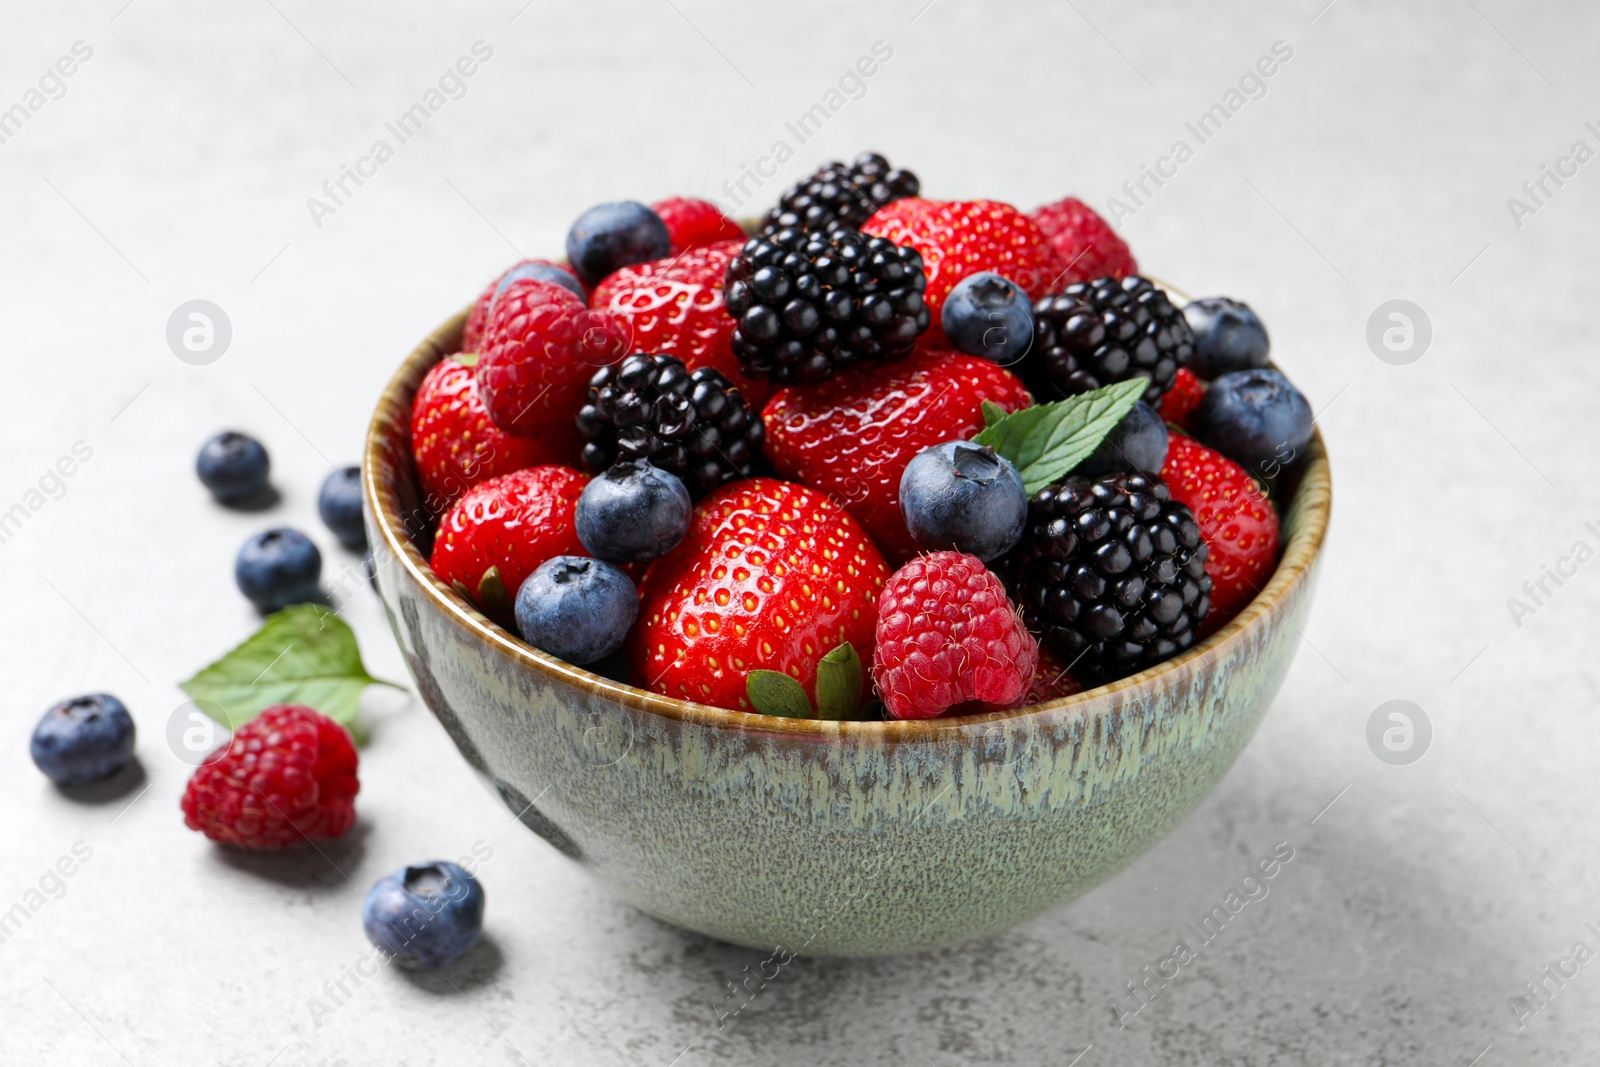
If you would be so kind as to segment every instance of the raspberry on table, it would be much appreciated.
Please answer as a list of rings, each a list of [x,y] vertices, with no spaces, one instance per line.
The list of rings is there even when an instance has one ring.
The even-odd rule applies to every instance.
[[[1033,682],[1040,650],[1033,636],[1025,628],[1000,579],[975,557],[950,550],[919,556],[893,574],[880,596],[873,669],[878,691],[890,716],[896,719],[928,719],[953,711],[967,713],[1008,709],[1021,703]]]
[[[1073,475],[1037,491],[1030,502],[1028,525],[1019,544],[1000,566],[1028,627],[1077,679],[1092,685],[1115,680],[1160,662],[1191,646],[1210,606],[1211,579],[1206,573],[1207,548],[1190,508],[1176,501],[1158,474],[1122,473],[1093,479]]]
[[[1058,287],[1105,277],[1121,278],[1138,273],[1138,266],[1128,246],[1104,218],[1079,199],[1069,197],[1036,209],[1030,216],[1051,242],[1061,259],[1065,273],[1054,283]]]
[[[344,727],[313,709],[302,705],[277,705],[265,709],[235,732],[225,749],[202,764],[193,775],[181,800],[187,826],[220,843],[255,849],[283,848],[307,839],[334,838],[346,832],[355,820],[353,800],[359,790],[357,754]]]

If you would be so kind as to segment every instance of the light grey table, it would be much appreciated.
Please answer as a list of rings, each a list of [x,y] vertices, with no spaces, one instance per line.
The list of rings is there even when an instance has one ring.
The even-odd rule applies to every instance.
[[[1600,187],[1600,95],[1591,55],[1600,15],[1575,3],[1522,10],[1501,0],[1406,5],[1310,0],[1203,15],[1184,5],[983,6],[958,0],[786,5],[481,3],[420,5],[73,0],[0,14],[0,111],[5,331],[0,513],[23,505],[0,547],[0,652],[5,668],[0,912],[26,908],[0,948],[0,1062],[105,1064],[764,1063],[799,1064],[1544,1064],[1574,1062],[1600,1041],[1600,963],[1571,959],[1597,951],[1594,611],[1600,589],[1593,266]],[[283,521],[314,533],[334,576],[359,566],[315,522],[314,491],[331,464],[354,462],[376,390],[409,347],[518,255],[558,252],[569,219],[597,200],[701,193],[755,211],[820,160],[871,146],[918,170],[931,196],[1005,198],[1026,207],[1072,192],[1112,211],[1147,269],[1192,291],[1247,297],[1271,324],[1276,356],[1314,401],[1334,459],[1337,504],[1319,602],[1282,696],[1229,777],[1188,821],[1109,885],[993,941],[910,959],[796,962],[734,1019],[725,988],[760,956],[689,936],[610,901],[481,790],[417,700],[371,691],[358,829],[320,853],[237,858],[183,828],[177,805],[188,771],[163,740],[181,679],[251,631],[256,620],[231,585],[232,554],[248,532]],[[407,860],[465,855],[478,845],[489,902],[487,945],[450,979],[347,978],[369,958],[357,914],[366,885]],[[144,789],[93,804],[64,799],[28,765],[26,732],[54,699],[103,688],[122,694],[139,722]],[[229,514],[208,503],[190,471],[198,442],[224,425],[253,430],[269,444],[284,503],[271,513]],[[1127,990],[1280,841],[1294,853],[1278,877],[1136,1013]],[[1393,698],[1424,708],[1433,738],[1420,762],[1395,767],[1368,749],[1368,718]],[[180,362],[165,339],[174,308],[212,300],[231,321],[231,346],[209,366]],[[1367,343],[1368,317],[1397,298],[1424,309],[1432,342],[1414,363],[1385,363]],[[344,608],[375,674],[405,676],[377,602],[362,589]],[[60,480],[45,475],[76,447],[93,453]],[[472,75],[433,88],[480,41]],[[882,41],[872,77],[840,79]],[[1271,77],[1244,77],[1280,41]],[[402,141],[386,128],[409,112],[417,131]],[[780,140],[794,153],[778,170],[765,161]],[[1515,1005],[1538,980],[1548,1003]],[[77,848],[68,879],[45,874]]]

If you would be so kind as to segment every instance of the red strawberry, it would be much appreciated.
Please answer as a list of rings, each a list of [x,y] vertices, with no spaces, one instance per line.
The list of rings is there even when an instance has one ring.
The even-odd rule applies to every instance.
[[[505,433],[492,423],[479,395],[474,370],[475,357],[450,357],[431,368],[419,387],[413,403],[411,434],[413,452],[427,507],[434,515],[444,512],[471,487],[490,478],[535,465],[553,463],[576,464],[579,449],[575,424],[557,423],[545,437],[519,437]]]
[[[431,555],[430,565],[441,580],[458,585],[487,613],[504,619],[510,605],[502,597],[514,598],[523,581],[541,564],[557,555],[589,555],[575,533],[575,508],[588,477],[568,467],[548,465],[528,468],[485,481],[469,490],[442,519]],[[483,582],[489,569],[495,568],[498,585]]]
[[[514,273],[526,274],[530,268],[558,271],[571,280],[559,282],[581,296],[582,286],[569,268],[545,259],[528,259],[520,262],[504,272],[488,285],[472,306],[464,329],[461,351],[467,353],[479,352],[482,344],[490,310],[497,290],[506,277]],[[552,275],[542,279],[554,281],[556,277]]]
[[[671,239],[672,252],[676,254],[690,248],[713,244],[728,240],[745,240],[745,233],[738,223],[724,215],[716,205],[706,200],[678,197],[661,201],[650,206],[666,225]]]
[[[598,369],[618,362],[631,350],[627,324],[609,312],[590,310],[568,290],[554,283],[521,279],[511,284],[494,304],[476,376],[483,402],[495,424],[509,433],[536,436],[553,422],[573,423],[586,394],[589,380]]]
[[[929,719],[948,712],[967,713],[1010,709],[1022,703],[1033,679],[1039,656],[1038,644],[1023,624],[1002,583],[977,557],[954,551],[941,551],[919,556],[897,571],[885,586],[880,599],[873,667],[877,688],[891,717],[898,719]]]
[[[1009,371],[989,361],[949,351],[922,348],[902,362],[870,366],[846,372],[817,385],[778,389],[763,411],[769,459],[782,474],[829,493],[844,503],[891,559],[905,560],[917,552],[899,509],[899,482],[906,466],[924,448],[947,441],[969,438],[984,426],[980,403],[987,398],[1009,411],[1028,406],[1032,400],[1020,381]]]
[[[1053,284],[1064,268],[1048,239],[1033,221],[1010,205],[994,201],[935,201],[908,197],[882,207],[861,227],[864,232],[914,247],[923,257],[927,279],[925,298],[931,317],[930,338],[943,338],[940,325],[943,302],[958,281],[975,272],[992,271],[1007,277],[1035,299],[1058,287]]]
[[[1186,367],[1179,366],[1172,388],[1162,396],[1159,412],[1163,420],[1184,429],[1190,429],[1189,421],[1194,411],[1203,399],[1206,391],[1206,384]]]
[[[671,258],[624,267],[610,275],[594,289],[591,306],[615,314],[631,327],[634,351],[676,356],[691,370],[705,365],[716,369],[740,389],[753,409],[758,410],[772,390],[769,383],[746,378],[729,342],[736,324],[723,306],[723,287],[728,264],[742,246],[742,241],[725,241],[689,250]]]
[[[816,661],[843,641],[849,641],[865,663],[871,660],[879,594],[890,573],[882,557],[855,520],[822,492],[774,479],[759,478],[731,483],[699,502],[689,532],[677,548],[651,565],[643,581],[640,617],[629,643],[629,669],[635,683],[658,693],[735,710],[751,710],[746,695],[747,673],[758,668],[785,673],[799,681],[815,707]]]
[[[1242,467],[1220,454],[1181,434],[1172,434],[1162,476],[1174,499],[1191,508],[1209,551],[1205,569],[1213,581],[1210,610],[1199,631],[1201,637],[1215,632],[1255,597],[1265,585],[1275,567],[1279,544],[1279,519],[1267,495]]]
[[[1071,284],[1106,277],[1121,278],[1138,273],[1137,265],[1127,245],[1101,216],[1080,200],[1071,197],[1040,207],[1030,216],[1052,243],[1060,258],[1065,272],[1051,288],[1057,290]]]

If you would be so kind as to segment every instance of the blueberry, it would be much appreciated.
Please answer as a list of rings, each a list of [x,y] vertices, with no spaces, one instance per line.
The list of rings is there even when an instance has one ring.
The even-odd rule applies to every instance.
[[[557,556],[538,567],[522,584],[515,599],[515,615],[518,628],[526,642],[572,664],[583,665],[599,661],[619,649],[638,614],[640,600],[632,582],[626,574],[610,563],[582,556]]]
[[[942,307],[942,326],[952,345],[959,351],[1004,365],[1010,364],[1027,352],[1033,340],[1032,305],[1026,294],[1013,282],[993,272],[978,272],[965,278],[953,288]]]
[[[573,224],[566,238],[567,258],[581,280],[591,287],[616,270],[627,265],[663,258],[670,253],[671,244],[669,232],[660,217],[643,204],[632,201],[618,201],[598,205],[587,210]]]
[[[1196,300],[1185,306],[1183,314],[1194,335],[1196,345],[1187,365],[1199,378],[1209,380],[1234,371],[1267,367],[1270,343],[1265,327],[1253,310],[1245,303],[1226,297],[1210,297]]]
[[[911,460],[901,478],[898,496],[908,531],[920,546],[929,550],[956,549],[988,562],[1010,550],[1021,537],[1028,512],[1028,498],[1016,467],[989,448],[961,440],[928,447]]]
[[[323,522],[345,547],[352,550],[359,550],[366,547],[367,541],[363,518],[359,467],[351,466],[331,472],[322,484],[318,500],[319,513]]]
[[[304,534],[289,528],[276,528],[251,536],[240,549],[235,564],[235,580],[240,590],[262,613],[271,613],[293,604],[316,599],[322,561],[318,549]]]
[[[1156,410],[1141,400],[1128,413],[1086,459],[1073,469],[1072,474],[1094,477],[1116,473],[1135,472],[1159,473],[1164,465],[1169,443],[1169,435],[1166,425]]]
[[[650,561],[665,554],[679,543],[689,528],[693,507],[688,491],[678,477],[643,460],[618,462],[587,484],[576,506],[575,531],[584,548],[597,558],[614,562]]]
[[[1228,373],[1213,381],[1195,413],[1196,434],[1202,441],[1237,462],[1257,477],[1273,477],[1278,469],[1300,458],[1313,435],[1313,414],[1307,400],[1280,372],[1270,369],[1253,369]]]
[[[443,860],[404,867],[380,879],[370,888],[363,905],[363,927],[368,940],[402,967],[413,970],[432,970],[449,965],[464,956],[480,939],[485,905],[485,892],[475,877],[459,865]]]
[[[233,503],[243,501],[261,492],[267,487],[270,464],[268,454],[259,441],[243,433],[225,431],[207,440],[199,451],[196,461],[196,472],[200,480],[218,502]]]
[[[503,292],[515,281],[527,279],[550,282],[562,286],[573,293],[581,300],[587,303],[588,295],[582,284],[573,273],[565,269],[546,263],[531,262],[520,264],[509,271],[499,280],[490,302],[490,310]]]
[[[102,779],[118,771],[130,761],[134,749],[135,727],[132,718],[120,700],[108,694],[93,694],[66,700],[51,707],[40,720],[31,738],[30,751],[33,760],[42,772],[61,785],[77,785]]]

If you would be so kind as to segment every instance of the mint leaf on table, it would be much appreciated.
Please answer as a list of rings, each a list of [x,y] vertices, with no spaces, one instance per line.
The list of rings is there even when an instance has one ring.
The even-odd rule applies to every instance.
[[[844,641],[826,654],[818,662],[816,687],[817,693],[817,718],[828,720],[843,720],[855,718],[859,709],[864,672],[861,660],[850,642]]]
[[[750,671],[747,675],[747,697],[755,710],[762,714],[784,717],[809,718],[812,714],[810,702],[801,684],[790,676],[780,672],[759,669]]]
[[[976,444],[989,446],[1017,467],[1028,495],[1066,475],[1087,458],[1138,401],[1149,384],[1144,378],[1136,378],[1066,399],[1025,408],[994,420],[987,404],[984,408],[987,425],[974,439]]]
[[[367,674],[352,630],[337,614],[316,604],[293,605],[268,617],[260,630],[221,658],[179,685],[201,708],[234,731],[265,708],[277,704],[304,704],[345,725],[359,741],[361,734],[356,720],[361,692],[372,683],[401,687]]]

